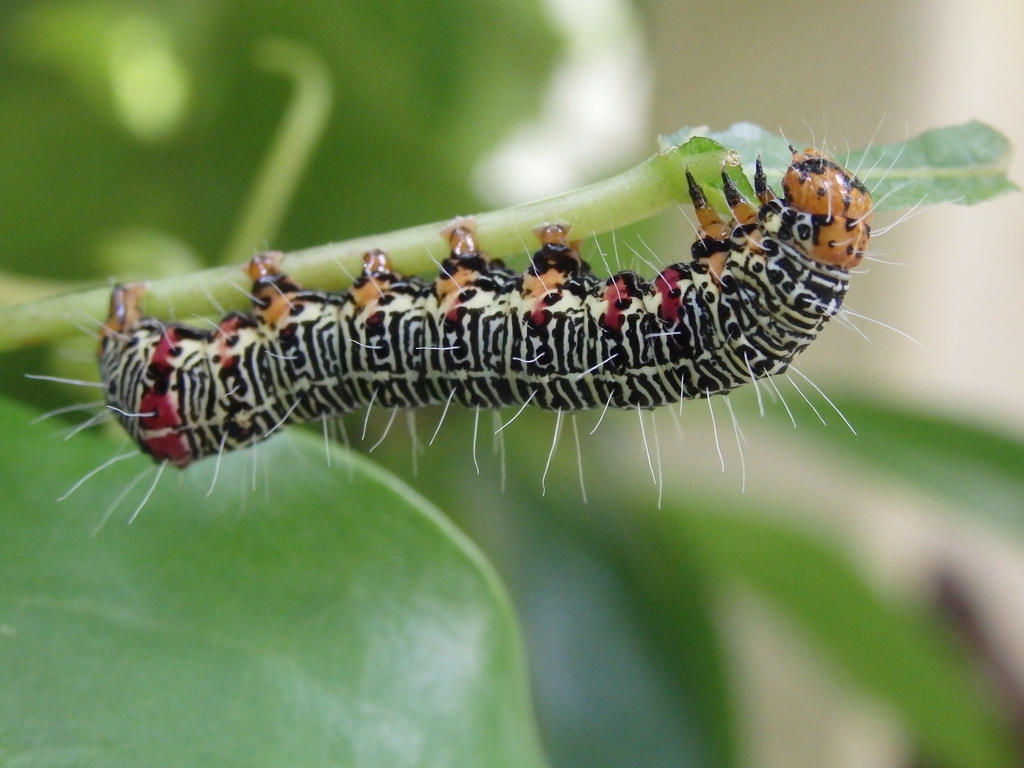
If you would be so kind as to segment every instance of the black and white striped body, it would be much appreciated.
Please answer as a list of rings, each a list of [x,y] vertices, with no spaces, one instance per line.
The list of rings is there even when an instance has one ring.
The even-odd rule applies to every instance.
[[[209,332],[138,316],[133,302],[116,313],[120,326],[103,335],[100,363],[109,403],[121,412],[125,429],[154,457],[182,467],[201,457],[253,444],[283,424],[334,418],[369,406],[405,409],[456,402],[469,408],[494,409],[528,403],[554,411],[577,411],[595,408],[648,408],[726,392],[758,378],[781,373],[840,309],[848,284],[848,268],[815,259],[824,214],[805,211],[766,192],[766,201],[743,223],[726,224],[716,238],[706,224],[689,260],[665,268],[650,281],[628,271],[605,278],[594,276],[567,237],[568,227],[553,225],[539,231],[542,243],[524,274],[515,273],[478,251],[472,229],[459,223],[448,232],[453,251],[435,281],[396,275],[381,252],[367,254],[365,273],[350,290],[337,293],[300,289],[266,257],[252,265],[255,302],[251,313],[229,315]]]

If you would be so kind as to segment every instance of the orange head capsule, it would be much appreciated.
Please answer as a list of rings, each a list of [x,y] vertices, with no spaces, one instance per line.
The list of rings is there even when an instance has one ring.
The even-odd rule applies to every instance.
[[[873,206],[870,194],[862,182],[847,170],[816,150],[808,149],[801,152],[793,151],[793,161],[783,179],[783,189],[786,202],[801,211],[813,215],[815,222],[814,238],[809,248],[809,255],[822,263],[849,269],[860,263],[868,246]]]

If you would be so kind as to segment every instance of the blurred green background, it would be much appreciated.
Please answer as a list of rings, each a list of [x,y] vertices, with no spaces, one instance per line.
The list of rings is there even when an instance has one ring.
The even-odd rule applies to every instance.
[[[58,420],[30,426],[28,411],[4,405],[0,565],[0,761],[26,765],[151,764],[384,765],[819,766],[1008,765],[1024,720],[1021,525],[1024,515],[1019,286],[1024,271],[1006,224],[1024,215],[1017,195],[974,209],[926,208],[875,241],[880,260],[855,279],[849,306],[921,341],[851,317],[870,341],[835,322],[798,365],[833,397],[859,435],[796,378],[829,423],[826,428],[789,382],[780,383],[799,429],[772,397],[761,420],[753,392],[645,417],[611,413],[591,437],[598,413],[566,422],[541,495],[555,417],[527,410],[495,445],[490,415],[449,411],[433,446],[424,449],[441,413],[420,412],[415,439],[400,416],[371,458],[439,507],[473,543],[396,485],[336,453],[327,473],[317,436],[232,462],[208,499],[211,466],[163,479],[132,528],[124,525],[150,479],[110,506],[147,463],[126,460],[59,505],[55,501],[74,481],[121,449],[115,431],[60,442]],[[1020,104],[1000,77],[1020,70],[1021,12],[1001,4],[861,3],[842,10],[807,2],[705,4],[606,0],[347,2],[75,2],[6,2],[0,13],[0,290],[6,304],[55,290],[197,270],[264,248],[295,249],[541,197],[600,179],[653,153],[658,132],[750,120],[835,153],[978,117],[1024,140]],[[42,411],[90,398],[79,389],[24,379],[25,372],[91,379],[94,324],[83,316],[81,342],[4,354],[0,369],[3,396]],[[692,228],[673,213],[617,234],[611,264],[650,272],[631,248],[668,264],[687,254]],[[346,421],[354,450],[367,451],[389,427],[388,412]],[[279,216],[245,224],[262,173]],[[480,547],[511,594],[510,604],[475,547]]]

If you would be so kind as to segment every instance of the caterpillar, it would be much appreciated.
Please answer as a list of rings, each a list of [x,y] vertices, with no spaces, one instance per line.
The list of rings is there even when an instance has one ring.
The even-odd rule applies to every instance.
[[[252,311],[228,314],[212,330],[164,323],[142,314],[143,284],[115,285],[108,319],[100,331],[99,366],[107,404],[144,453],[181,469],[204,457],[254,445],[284,425],[333,418],[374,404],[391,409],[457,403],[479,410],[531,405],[560,412],[597,408],[644,409],[727,392],[753,380],[782,373],[840,309],[848,286],[850,268],[860,263],[868,246],[873,206],[869,192],[856,176],[820,152],[791,149],[794,157],[783,178],[781,198],[769,186],[759,158],[754,175],[755,208],[723,171],[723,190],[733,218],[726,222],[708,203],[702,188],[687,171],[689,193],[700,226],[688,261],[669,265],[648,281],[627,270],[604,278],[592,274],[566,224],[545,224],[534,230],[540,244],[524,273],[517,273],[479,249],[472,219],[457,219],[442,232],[451,249],[434,281],[397,274],[386,254],[376,249],[364,254],[363,273],[348,290],[335,293],[304,289],[279,270],[280,253],[263,253],[251,259]]]

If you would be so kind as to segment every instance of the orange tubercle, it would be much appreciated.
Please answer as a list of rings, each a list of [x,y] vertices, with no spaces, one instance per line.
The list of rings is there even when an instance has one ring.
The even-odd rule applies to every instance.
[[[476,220],[472,217],[457,217],[446,227],[442,230],[441,237],[448,241],[452,256],[463,256],[475,253],[479,250],[475,241]]]
[[[115,286],[112,293],[110,305],[110,313],[104,328],[114,332],[122,332],[136,322],[141,316],[141,311],[139,307],[142,298],[146,291],[146,285],[141,282]]]
[[[275,325],[284,317],[288,315],[292,306],[286,296],[268,285],[256,294],[263,304],[255,309],[256,313],[268,324]]]
[[[384,293],[390,289],[391,281],[394,274],[392,262],[386,253],[378,249],[372,249],[363,255],[363,276],[351,287],[350,294],[357,306],[365,307],[378,300]]]
[[[583,263],[576,248],[581,241],[569,241],[568,237],[571,225],[562,223],[540,225],[532,231],[539,240],[543,250],[535,254],[535,262],[527,270],[523,277],[522,296],[530,296],[536,299],[558,290],[569,280],[572,274],[576,274]],[[540,264],[536,259],[544,253],[547,246],[564,246],[570,250],[562,251],[563,257],[568,257],[572,272],[565,271],[565,261],[561,263],[562,269],[550,258],[542,258]]]
[[[100,339],[125,332],[141,318],[142,314],[139,307],[142,297],[146,291],[146,283],[117,284],[112,291],[108,316],[100,331]]]
[[[567,240],[571,225],[562,223],[554,223],[552,224],[545,224],[534,228],[533,233],[538,239],[542,245],[573,245]]]
[[[284,253],[277,251],[267,251],[255,255],[248,263],[246,269],[250,277],[254,282],[263,278],[280,274],[279,265]]]

